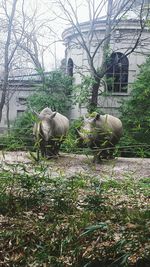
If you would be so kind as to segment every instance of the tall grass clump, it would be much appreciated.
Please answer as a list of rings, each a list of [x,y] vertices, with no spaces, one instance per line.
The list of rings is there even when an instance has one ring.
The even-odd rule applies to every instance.
[[[1,233],[0,256],[1,266],[69,266],[83,267],[88,266],[94,267],[99,266],[118,267],[122,266],[141,267],[148,267],[150,263],[149,234],[150,234],[149,223],[150,219],[149,206],[149,192],[150,178],[144,178],[139,181],[134,181],[131,176],[121,181],[117,181],[109,178],[100,181],[97,177],[91,177],[81,174],[67,177],[62,173],[52,173],[48,168],[48,162],[44,162],[36,165],[13,164],[1,165],[0,174],[0,201],[1,223]]]

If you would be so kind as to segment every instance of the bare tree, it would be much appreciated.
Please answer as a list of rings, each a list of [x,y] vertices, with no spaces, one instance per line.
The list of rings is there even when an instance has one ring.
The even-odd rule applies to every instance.
[[[13,87],[13,92],[10,91],[9,82],[9,77],[14,75],[18,71],[20,75],[20,69],[24,75],[25,74],[27,66],[32,66],[32,68],[38,72],[41,78],[44,83],[44,72],[45,68],[44,63],[44,55],[46,51],[50,48],[52,41],[50,41],[51,35],[51,31],[50,22],[52,21],[47,18],[43,18],[42,14],[37,8],[37,7],[29,12],[26,0],[13,0],[9,1],[5,0],[2,0],[0,7],[1,18],[0,19],[0,43],[1,47],[0,50],[1,64],[0,68],[1,68],[2,83],[0,99],[0,123],[2,119],[2,113],[4,106],[9,107],[9,102],[15,91]],[[7,107],[7,121],[9,121],[9,110]],[[49,38],[47,42],[46,43],[46,38]]]
[[[45,69],[44,59],[45,53],[49,48],[50,48],[51,44],[50,38],[52,34],[52,31],[50,25],[50,21],[47,19],[43,21],[43,20],[38,23],[38,17],[39,15],[34,12],[33,16],[29,17],[25,14],[24,13],[25,20],[28,25],[28,26],[24,31],[23,37],[21,42],[16,39],[16,43],[18,43],[18,46],[25,52],[24,55],[25,57],[29,56],[29,60],[33,63],[35,69],[39,74],[43,83],[44,83],[45,79],[44,73]],[[49,36],[49,41],[50,42],[46,43],[46,37]],[[45,27],[47,36],[45,35],[44,37]],[[40,40],[45,39],[45,43],[44,43]]]
[[[97,6],[95,0],[89,0],[81,1],[88,5],[89,15],[88,29],[86,31],[86,35],[83,29],[83,24],[79,22],[78,10],[81,6],[81,2],[77,0],[74,0],[74,2],[67,0],[56,0],[57,4],[61,9],[63,11],[60,17],[68,22],[71,26],[71,30],[74,34],[76,41],[74,41],[74,45],[80,45],[85,52],[87,56],[89,68],[89,71],[94,81],[91,91],[90,108],[91,111],[97,107],[98,97],[98,92],[101,81],[107,71],[107,66],[106,62],[109,55],[109,50],[111,37],[118,25],[124,17],[128,10],[132,8],[136,1],[137,0],[126,0],[122,1],[108,0],[102,0],[97,2]],[[143,19],[143,12],[144,0],[142,0],[139,12],[139,21],[140,29],[138,32],[137,36],[133,38],[132,45],[126,49],[123,56],[127,56],[134,52],[140,41],[142,33],[146,25],[149,10],[148,8],[145,15],[145,19]],[[95,32],[95,22],[99,19],[102,9],[107,5],[107,14],[105,20],[105,33],[104,37],[100,40],[98,36]],[[102,62],[98,69],[95,63],[95,58],[100,48],[101,48],[102,52]],[[94,38],[96,38],[96,45],[93,52],[92,43],[94,42]]]
[[[7,8],[6,3],[5,1],[4,3],[4,7],[5,13],[7,17],[7,34],[4,51],[4,73],[2,87],[2,91],[0,103],[0,122],[2,118],[2,112],[5,102],[7,90],[8,84],[9,71],[10,69],[9,67],[11,63],[11,61],[15,52],[17,47],[15,46],[11,52],[10,54],[10,48],[12,35],[12,31],[14,19],[15,14],[16,10],[17,0],[13,0],[11,8],[11,12],[9,17]]]

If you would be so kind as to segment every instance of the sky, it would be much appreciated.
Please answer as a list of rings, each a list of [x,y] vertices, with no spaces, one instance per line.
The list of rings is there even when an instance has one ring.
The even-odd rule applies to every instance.
[[[63,43],[62,36],[63,31],[70,26],[69,19],[69,15],[73,20],[76,25],[78,23],[75,19],[75,15],[77,15],[78,21],[80,23],[85,21],[89,21],[93,17],[92,14],[96,9],[96,17],[100,18],[106,15],[106,10],[107,6],[106,4],[108,0],[18,0],[17,3],[18,13],[22,6],[22,2],[24,1],[25,12],[27,16],[32,18],[33,14],[35,14],[33,22],[35,22],[29,26],[28,33],[30,32],[30,28],[34,23],[35,32],[40,29],[37,39],[39,45],[38,50],[39,54],[44,50],[44,56],[45,70],[49,71],[56,68],[60,66],[60,62],[65,56],[65,47]],[[9,4],[13,2],[13,0],[0,0],[0,5],[5,2],[9,7]],[[60,8],[60,2],[63,3],[63,7],[65,7],[68,13],[68,18],[65,16],[63,8]],[[113,0],[119,3],[124,0]],[[12,9],[8,8],[8,12]],[[44,25],[44,27],[41,27],[41,24]],[[75,11],[75,14],[72,13]]]
[[[100,17],[106,13],[106,6],[104,9],[104,5],[107,0],[22,0],[17,0],[17,11],[16,13],[19,19],[22,24],[22,18],[20,14],[20,10],[22,10],[22,5],[23,1],[24,1],[24,9],[25,13],[28,18],[32,18],[33,22],[28,26],[27,30],[28,34],[33,26],[34,26],[36,33],[38,28],[40,31],[37,40],[39,44],[38,50],[39,54],[43,51],[44,46],[44,56],[45,70],[49,71],[56,68],[60,66],[60,62],[65,56],[65,47],[63,43],[62,36],[63,31],[69,27],[70,25],[68,18],[65,17],[64,12],[60,6],[58,6],[58,2],[61,1],[68,12],[68,16],[74,17],[72,7],[75,11],[77,15],[78,20],[79,24],[81,22],[88,21],[92,15],[93,9],[93,5],[96,12],[97,17]],[[11,11],[11,4],[14,0],[0,0],[0,6],[5,3],[7,12],[9,15]],[[4,36],[4,29],[0,33]],[[1,8],[0,10],[1,18],[2,18]],[[89,9],[88,3],[90,3],[90,7]],[[4,39],[6,37],[3,37],[0,41]],[[34,19],[33,19],[33,14],[35,14]],[[41,24],[44,25],[41,29]],[[4,11],[2,7],[3,13]],[[74,21],[76,23],[75,18]],[[5,16],[6,19],[6,13]]]
[[[69,22],[66,19],[64,15],[62,10],[58,7],[55,0],[30,0],[31,5],[30,9],[34,10],[36,6],[38,11],[41,15],[41,17],[45,16],[44,17],[51,20],[50,24],[53,32],[50,37],[52,45],[51,46],[51,52],[47,53],[45,56],[51,60],[51,63],[48,59],[47,66],[47,67],[52,69],[59,66],[60,65],[60,61],[65,57],[65,47],[62,41],[62,32],[70,26]],[[88,21],[90,16],[89,12],[89,8],[87,5],[87,1],[85,0],[68,0],[71,4],[76,10],[79,22],[81,22]],[[96,10],[99,5],[101,1],[102,3],[98,10],[99,12],[101,9],[101,14],[99,14],[99,16],[103,16],[106,12],[106,8],[101,8],[103,7],[106,0],[92,0],[92,1]],[[72,12],[70,7],[66,4],[67,0],[63,0],[65,6],[72,16]],[[90,9],[92,13],[92,6],[93,8],[92,4],[90,8]]]

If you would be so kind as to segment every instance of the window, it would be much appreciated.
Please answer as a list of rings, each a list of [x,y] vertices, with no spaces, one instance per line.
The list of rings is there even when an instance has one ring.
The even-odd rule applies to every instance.
[[[17,110],[17,117],[20,117],[24,112],[24,110]]]
[[[73,61],[70,57],[68,60],[67,68],[67,72],[69,76],[73,77]]]
[[[107,81],[107,86],[108,92],[121,93],[125,93],[127,92],[128,78],[128,71],[129,65],[128,58],[123,54],[119,52],[117,52],[111,54],[110,59],[107,65],[106,77]]]
[[[17,99],[17,103],[21,105],[26,105],[27,99],[26,97],[18,97]]]

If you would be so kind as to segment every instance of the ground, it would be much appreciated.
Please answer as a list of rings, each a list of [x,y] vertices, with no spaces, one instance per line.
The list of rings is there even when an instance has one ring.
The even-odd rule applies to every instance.
[[[91,156],[82,155],[68,154],[61,154],[59,158],[47,161],[46,163],[48,167],[49,172],[51,172],[51,175],[56,176],[63,175],[69,177],[73,176],[77,174],[85,174],[102,178],[111,178],[122,179],[125,177],[132,177],[136,179],[147,177],[150,177],[150,158],[122,158],[120,157],[113,160],[108,161],[104,161],[100,164],[93,164]],[[14,164],[25,163],[28,168],[31,169],[31,163],[33,162],[33,158],[31,156],[28,152],[16,151],[18,152],[10,152],[0,153],[0,162],[1,166],[8,164]]]
[[[62,154],[56,159],[35,161],[35,154],[27,152],[4,152],[0,151],[0,228],[2,241],[0,244],[0,266],[46,266],[87,266],[87,262],[93,264],[88,266],[103,266],[105,264],[100,265],[99,259],[104,259],[105,263],[111,265],[115,262],[119,266],[146,267],[150,267],[150,246],[148,238],[150,236],[149,197],[150,159],[136,158],[117,158],[113,160],[106,160],[99,164],[92,163],[92,156],[69,154]],[[96,258],[98,261],[98,265],[94,262]]]

